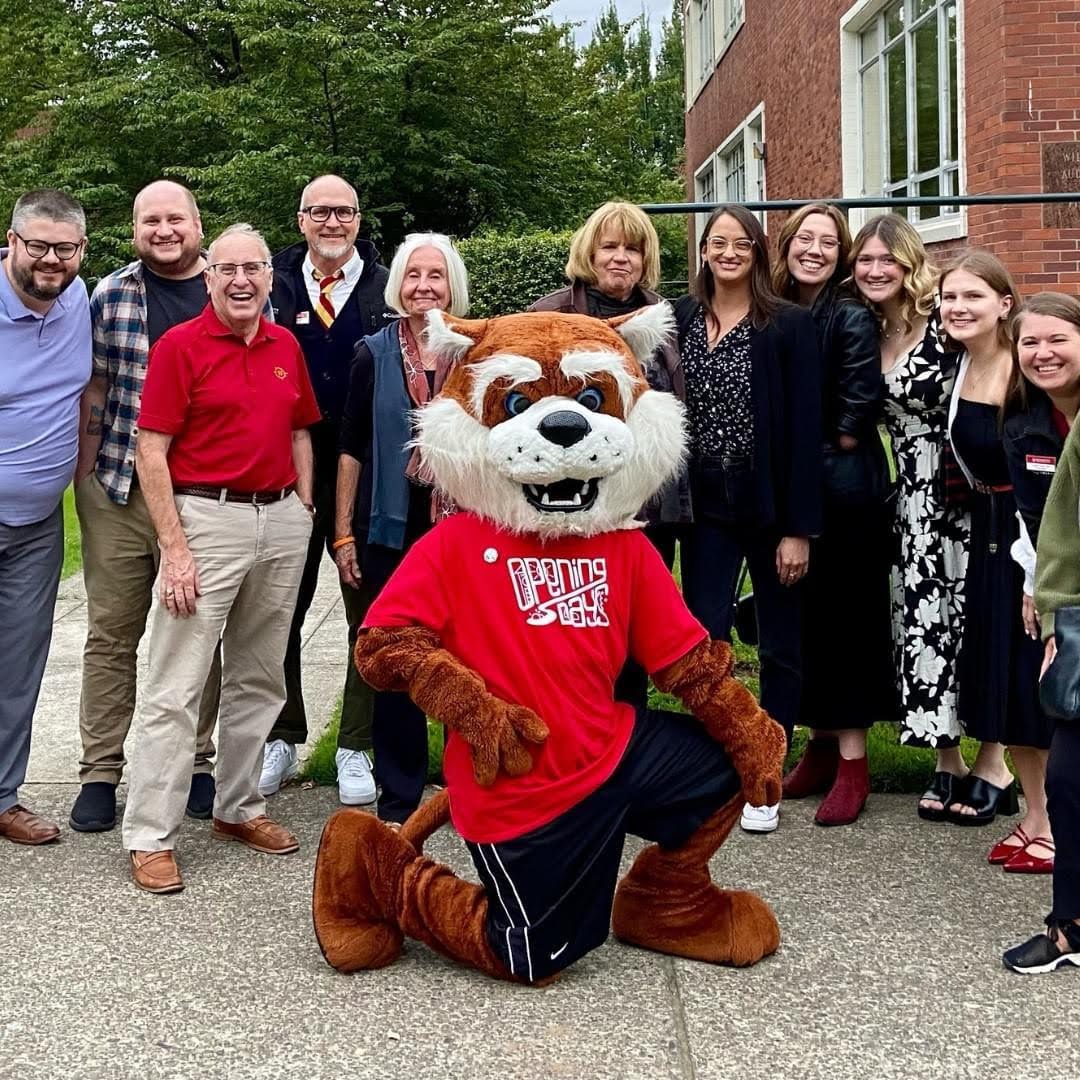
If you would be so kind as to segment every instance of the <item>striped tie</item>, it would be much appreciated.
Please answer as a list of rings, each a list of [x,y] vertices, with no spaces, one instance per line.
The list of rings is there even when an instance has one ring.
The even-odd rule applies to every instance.
[[[339,269],[335,273],[319,279],[317,270],[314,275],[319,282],[320,295],[315,310],[316,314],[325,329],[329,330],[334,322],[336,315],[331,298],[332,292],[337,282],[343,278],[343,270]]]

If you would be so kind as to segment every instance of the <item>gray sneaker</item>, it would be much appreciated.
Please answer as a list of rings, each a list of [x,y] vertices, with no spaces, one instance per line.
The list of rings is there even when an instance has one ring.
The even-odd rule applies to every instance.
[[[260,795],[267,797],[277,793],[282,784],[296,776],[299,770],[298,754],[295,746],[281,739],[276,739],[266,744],[264,752],[264,761],[258,787]]]
[[[366,805],[376,802],[376,784],[369,758],[365,752],[346,749],[338,749],[335,756],[337,771],[340,802],[345,805]]]

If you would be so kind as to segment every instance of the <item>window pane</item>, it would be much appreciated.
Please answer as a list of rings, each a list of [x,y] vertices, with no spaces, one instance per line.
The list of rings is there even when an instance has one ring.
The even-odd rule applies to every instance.
[[[741,140],[724,159],[725,171],[725,183],[726,193],[725,197],[727,201],[736,202],[744,201],[746,197],[744,152]]]
[[[939,92],[939,80],[936,20],[930,20],[919,27],[914,36],[915,86],[917,136],[916,170],[921,172],[939,167],[941,163],[940,127],[941,96]]]
[[[863,194],[877,194],[881,192],[884,173],[883,150],[883,136],[881,122],[881,62],[875,62],[862,73],[862,114],[861,118],[862,134]]]
[[[860,61],[864,63],[876,56],[880,48],[879,39],[879,21],[875,18],[870,26],[860,34]]]
[[[919,187],[919,195],[931,197],[940,195],[939,179],[935,177],[922,181]],[[920,206],[919,211],[919,220],[937,219],[941,214],[941,208],[934,206]]]
[[[948,126],[948,158],[954,161],[959,159],[958,114],[958,96],[957,89],[958,77],[957,54],[957,4],[950,4],[946,11],[948,48],[949,94],[950,120]]]
[[[936,7],[938,0],[914,0],[914,19],[918,19],[922,15]]]
[[[908,134],[906,70],[904,47],[902,41],[886,52],[888,91],[888,114],[887,121],[889,137],[889,179],[893,182],[902,180],[908,176]]]
[[[887,42],[896,37],[903,30],[904,22],[904,17],[903,4],[902,0],[898,0],[886,10],[885,17],[885,23],[886,31],[885,36]]]

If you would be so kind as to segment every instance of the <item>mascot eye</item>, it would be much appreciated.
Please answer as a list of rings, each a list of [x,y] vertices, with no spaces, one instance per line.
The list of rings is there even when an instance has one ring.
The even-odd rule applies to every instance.
[[[591,411],[598,411],[602,406],[604,402],[604,398],[601,391],[593,387],[589,387],[578,394],[576,398],[577,402],[585,408]]]
[[[504,406],[508,415],[513,416],[519,415],[529,408],[532,403],[528,397],[522,393],[514,391],[507,395],[504,402]]]

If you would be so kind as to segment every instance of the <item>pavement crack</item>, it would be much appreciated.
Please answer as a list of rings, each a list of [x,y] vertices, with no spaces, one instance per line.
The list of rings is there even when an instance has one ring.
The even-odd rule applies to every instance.
[[[692,1050],[690,1044],[686,1015],[676,966],[673,959],[667,957],[663,960],[665,988],[673,1020],[680,1075],[685,1080],[697,1080]]]

